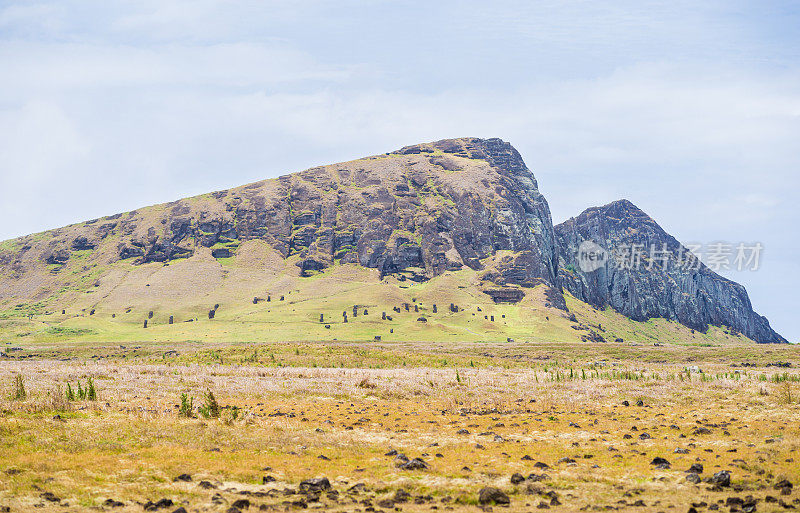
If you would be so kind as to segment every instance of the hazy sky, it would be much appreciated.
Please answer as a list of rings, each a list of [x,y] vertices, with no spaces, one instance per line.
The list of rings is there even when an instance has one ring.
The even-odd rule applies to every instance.
[[[787,339],[800,340],[797,318],[800,290],[798,223],[800,188],[800,10],[796,2],[682,1],[655,2],[505,1],[208,1],[0,1],[0,240],[135,208],[281,175],[316,165],[390,151],[408,144],[459,136],[502,137],[519,149],[550,203],[555,223],[592,206],[627,197],[683,242],[761,242],[765,248],[760,271],[726,274],[747,287],[754,305]]]

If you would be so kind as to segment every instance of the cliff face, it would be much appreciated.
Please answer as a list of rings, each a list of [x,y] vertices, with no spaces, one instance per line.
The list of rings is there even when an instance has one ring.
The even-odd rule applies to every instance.
[[[255,239],[265,241],[285,258],[295,260],[303,275],[313,274],[337,263],[356,263],[379,270],[381,275],[395,274],[402,278],[419,281],[465,266],[482,270],[482,260],[498,251],[509,250],[513,256],[497,268],[486,271],[487,279],[496,283],[530,286],[540,282],[555,285],[557,257],[549,208],[533,176],[513,146],[499,139],[462,138],[406,147],[392,153],[312,169],[228,190],[104,218],[11,241],[0,254],[0,263],[22,279],[31,268],[46,266],[56,276],[78,259],[90,264],[110,264],[124,259],[132,265],[191,257],[199,248],[211,248],[213,257],[223,259],[236,255],[240,243]],[[0,295],[21,289],[5,285]]]
[[[308,277],[341,263],[359,264],[400,280],[424,281],[438,275],[468,267],[479,271],[477,285],[497,302],[515,302],[526,296],[525,288],[544,283],[547,305],[565,309],[562,287],[580,299],[599,307],[609,306],[636,321],[660,316],[702,331],[709,325],[726,325],[759,342],[785,342],[769,325],[766,319],[754,313],[745,289],[701,266],[694,270],[683,269],[673,260],[621,270],[606,260],[598,270],[583,271],[576,255],[581,243],[590,239],[609,252],[624,244],[665,247],[676,258],[686,250],[645,214],[625,200],[589,210],[556,227],[534,177],[513,146],[499,139],[458,138],[405,147],[398,151],[312,169],[239,187],[98,219],[0,243],[0,307],[25,303],[45,309],[63,305],[81,294],[106,297],[123,278],[150,264],[170,262],[197,256],[222,265],[277,265],[281,272]],[[253,257],[254,244],[268,251]],[[190,287],[181,293],[184,299],[197,292]],[[203,275],[203,264],[197,263],[196,274]]]
[[[666,232],[651,218],[627,200],[620,200],[604,206],[591,208],[555,227],[559,256],[559,283],[576,297],[598,307],[610,306],[636,321],[659,317],[677,321],[696,330],[705,331],[709,325],[727,326],[760,343],[782,343],[787,341],[770,328],[767,318],[754,313],[745,288],[720,276],[698,261],[693,261],[688,250]],[[578,255],[583,241],[595,242],[605,256],[602,265],[589,263],[585,254]],[[640,260],[633,256],[635,248],[640,248]]]

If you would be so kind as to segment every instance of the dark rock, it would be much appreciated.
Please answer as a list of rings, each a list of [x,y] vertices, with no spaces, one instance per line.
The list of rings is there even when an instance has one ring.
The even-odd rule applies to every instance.
[[[53,252],[45,259],[46,263],[52,265],[63,265],[69,260],[70,256],[70,252],[64,249],[60,249]]]
[[[685,477],[686,481],[692,483],[697,484],[701,482],[701,479],[699,475],[695,473],[690,473]]]
[[[522,474],[518,473],[515,473],[511,476],[510,481],[511,483],[516,485],[522,483],[525,479],[525,478]]]
[[[400,465],[399,468],[403,470],[426,470],[430,467],[425,461],[418,457],[410,460]]]
[[[687,471],[687,473],[692,473],[699,474],[703,473],[704,469],[703,465],[699,463],[693,463]]]
[[[240,510],[248,509],[250,506],[250,501],[247,499],[237,499],[239,500],[234,501],[232,505],[231,506]]]
[[[305,480],[300,483],[299,488],[302,491],[326,491],[331,489],[331,485],[329,481],[326,477],[319,477],[321,478],[316,478]]]
[[[185,473],[176,477],[173,481],[178,482],[178,481],[187,482],[191,482],[192,480],[191,475]]]
[[[409,501],[411,498],[411,494],[405,490],[399,488],[395,493],[393,500],[394,503],[403,503]]]
[[[48,492],[44,492],[39,496],[43,499],[49,502],[59,502],[62,500],[53,494],[54,493]]]
[[[709,483],[722,487],[726,487],[730,486],[731,475],[729,471],[724,470],[716,473],[709,479]]]
[[[668,234],[652,219],[626,199],[600,207],[590,208],[554,228],[559,252],[559,279],[562,286],[576,297],[598,308],[609,306],[631,319],[642,321],[652,318],[664,318],[676,321],[698,331],[705,332],[709,325],[727,326],[758,342],[786,343],[785,339],[771,329],[767,320],[754,312],[744,287],[717,274],[700,262],[685,265],[689,250]],[[605,263],[597,269],[589,272],[582,271],[577,251],[583,241],[592,241],[606,251]],[[619,265],[614,252],[624,255],[623,264],[634,263],[630,256],[635,244],[646,252],[639,265]],[[650,248],[661,252],[648,262]]]
[[[163,498],[156,502],[152,502],[148,501],[148,502],[144,504],[144,511],[154,511],[165,508],[170,507],[174,505],[172,500],[165,498]]]
[[[485,487],[480,490],[478,499],[480,504],[485,505],[491,504],[502,505],[506,505],[510,504],[510,500],[507,494],[506,494],[501,490],[495,487]]]

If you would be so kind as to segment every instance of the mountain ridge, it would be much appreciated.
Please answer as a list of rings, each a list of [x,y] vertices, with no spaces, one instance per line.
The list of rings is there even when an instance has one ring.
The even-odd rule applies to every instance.
[[[598,271],[593,276],[567,272],[576,245],[605,229],[606,242],[622,238],[611,229],[613,214],[642,212],[635,221],[674,247],[681,245],[628,200],[590,209],[554,227],[548,204],[518,151],[502,139],[458,138],[406,146],[394,152],[314,168],[233,188],[113,215],[0,243],[0,304],[23,300],[34,303],[51,300],[56,293],[66,296],[82,287],[101,288],[115,277],[111,268],[124,262],[134,266],[190,259],[206,249],[217,263],[250,258],[252,265],[292,265],[300,277],[312,276],[340,264],[355,264],[377,271],[381,280],[390,277],[419,284],[447,272],[469,269],[478,273],[481,288],[497,290],[499,300],[524,296],[526,290],[543,284],[550,305],[566,310],[561,289],[596,307],[611,307],[638,321],[658,316],[704,331],[709,325],[730,327],[757,341],[785,342],[752,308],[744,288],[733,282],[724,287],[704,270],[699,276],[704,279],[699,302],[686,300],[673,293],[665,306],[655,299],[660,287],[651,286],[648,294],[623,301],[621,293],[610,295],[598,288],[598,276],[614,277],[618,292],[633,284],[649,283],[645,276]],[[671,273],[657,276],[657,283],[674,278]],[[725,302],[724,293],[736,292],[734,300]],[[608,205],[625,206],[619,213]],[[257,251],[251,242],[262,242]]]

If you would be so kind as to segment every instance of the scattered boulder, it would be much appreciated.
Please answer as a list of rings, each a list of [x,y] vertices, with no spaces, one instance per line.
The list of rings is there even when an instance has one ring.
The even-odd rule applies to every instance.
[[[155,511],[173,506],[174,504],[172,500],[165,498],[163,498],[156,502],[147,501],[149,502],[145,503],[143,509],[146,511]]]
[[[698,463],[693,463],[690,467],[686,472],[689,473],[701,474],[704,470],[704,466],[702,464]]]
[[[708,482],[714,485],[721,487],[726,487],[730,486],[731,475],[729,471],[723,470],[716,473],[710,478],[709,477]]]
[[[313,491],[326,491],[331,489],[331,485],[327,477],[320,477],[318,478],[314,478],[302,481],[299,486],[299,488],[302,492]]]
[[[478,499],[480,504],[485,505],[493,504],[500,505],[510,505],[510,500],[508,495],[501,490],[495,487],[485,487],[480,490]]]
[[[656,457],[651,461],[651,465],[653,465],[658,469],[669,469],[670,465],[669,461],[664,458],[660,457]]]

